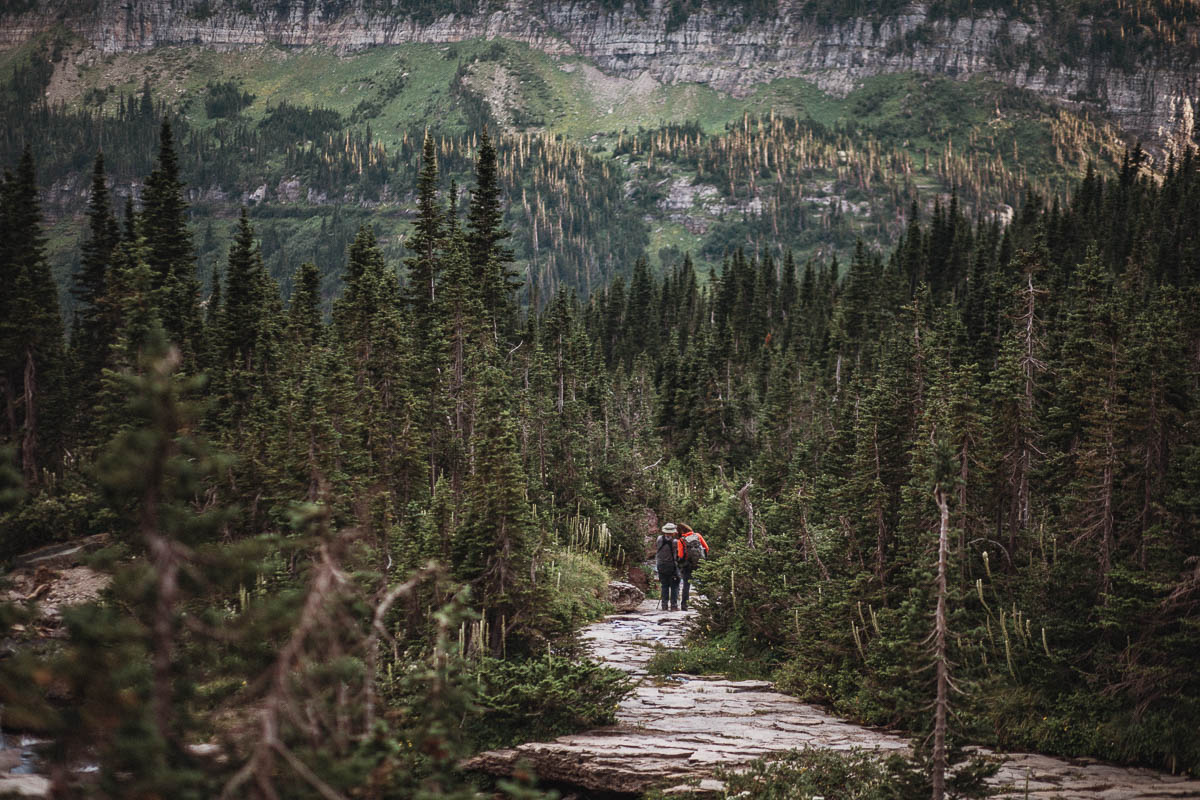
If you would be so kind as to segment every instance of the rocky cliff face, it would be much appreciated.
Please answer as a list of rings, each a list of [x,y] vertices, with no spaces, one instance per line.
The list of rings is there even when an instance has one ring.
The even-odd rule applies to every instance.
[[[631,78],[646,73],[660,82],[699,82],[736,94],[748,93],[755,84],[782,77],[804,77],[828,91],[843,94],[864,77],[907,70],[964,79],[979,74],[1029,89],[1068,105],[1084,104],[1105,111],[1129,131],[1150,141],[1163,141],[1163,132],[1174,125],[1186,98],[1194,105],[1200,94],[1200,71],[1158,63],[1130,73],[1095,62],[1060,68],[999,68],[993,55],[998,41],[1020,44],[1049,34],[1039,25],[990,14],[955,21],[930,19],[925,6],[916,3],[903,14],[880,22],[861,20],[821,25],[802,13],[803,0],[779,0],[779,12],[770,19],[748,19],[731,10],[708,6],[690,15],[682,25],[669,31],[667,0],[651,0],[641,9],[610,10],[587,1],[505,0],[502,8],[482,4],[478,13],[419,22],[405,16],[375,11],[371,0],[346,0],[331,14],[329,4],[303,0],[97,0],[42,0],[33,11],[0,17],[0,47],[13,46],[61,23],[104,52],[142,50],[166,44],[196,44],[225,48],[271,43],[287,46],[323,45],[348,49],[409,42],[451,42],[474,38],[508,37],[552,54],[585,56],[606,71]]]

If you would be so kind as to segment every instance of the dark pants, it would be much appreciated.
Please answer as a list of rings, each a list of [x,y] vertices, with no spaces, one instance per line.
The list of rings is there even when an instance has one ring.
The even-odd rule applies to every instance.
[[[681,602],[680,607],[686,611],[688,605],[690,583],[692,572],[692,568],[687,566],[682,566],[679,571],[682,582]]]
[[[659,578],[661,586],[661,599],[660,608],[666,610],[671,607],[677,606],[679,594],[679,577],[677,572],[673,571],[668,572],[660,569],[659,574]]]

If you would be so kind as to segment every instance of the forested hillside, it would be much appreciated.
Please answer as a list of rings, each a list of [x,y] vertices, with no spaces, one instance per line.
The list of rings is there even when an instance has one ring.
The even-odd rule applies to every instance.
[[[596,356],[552,318],[521,320],[502,214],[496,150],[482,133],[471,202],[461,209],[438,194],[437,147],[426,137],[404,288],[365,225],[347,248],[342,290],[327,321],[321,311],[321,279],[312,263],[298,265],[286,308],[246,216],[236,221],[224,273],[203,306],[172,128],[163,121],[155,169],[147,176],[141,209],[114,210],[102,158],[96,159],[81,268],[72,286],[79,305],[68,346],[44,249],[33,160],[27,152],[3,186],[3,262],[11,290],[3,295],[4,500],[2,556],[96,532],[108,537],[90,565],[114,576],[105,601],[65,613],[62,643],[46,638],[23,607],[5,605],[6,634],[22,641],[19,655],[0,662],[5,725],[52,738],[45,756],[59,793],[99,792],[108,797],[333,795],[370,785],[376,798],[477,796],[454,764],[470,750],[605,722],[628,685],[622,673],[571,658],[574,628],[606,608],[608,566],[628,563],[640,550],[640,506],[623,500],[653,485],[639,476],[641,461],[654,453],[647,391],[608,393]],[[215,738],[221,757],[214,761],[188,745]],[[98,783],[77,771],[79,758],[99,762]],[[539,796],[513,785],[513,797]]]
[[[203,304],[174,132],[165,121],[139,207],[115,210],[102,158],[95,161],[68,339],[46,258],[34,160],[27,151],[4,182],[3,430],[11,465],[5,472],[4,554],[101,531],[113,536],[92,565],[115,573],[109,603],[68,612],[64,642],[38,640],[2,665],[6,721],[54,736],[58,782],[79,780],[67,767],[83,754],[100,762],[99,791],[126,797],[181,792],[301,796],[368,786],[376,797],[471,795],[454,759],[471,750],[603,722],[626,685],[620,676],[572,658],[571,630],[601,609],[606,571],[640,563],[647,516],[690,520],[715,547],[697,577],[708,599],[694,646],[659,667],[771,675],[792,692],[872,723],[928,729],[930,702],[953,680],[951,739],[1197,770],[1197,516],[1200,164],[1191,152],[1156,179],[1133,148],[1111,179],[1089,172],[1067,201],[1027,191],[1012,223],[964,215],[958,196],[912,207],[898,246],[884,254],[858,244],[848,264],[732,251],[709,280],[688,256],[658,278],[644,259],[586,303],[564,288],[539,309],[520,310],[498,153],[481,131],[468,201],[441,189],[438,142],[423,139],[414,223],[402,264],[385,256],[367,225],[350,242],[331,316],[321,314],[322,278],[311,264],[296,265],[288,299],[269,274],[250,218],[233,222],[227,260]],[[928,642],[939,606],[939,639],[949,672],[935,682]],[[185,745],[216,737],[228,759],[209,761]],[[5,625],[21,639],[22,611],[8,608]],[[670,149],[704,164],[705,150]],[[656,153],[653,137],[627,146]]]
[[[669,703],[687,695],[687,675],[770,680],[791,706],[810,703],[914,745],[887,765],[868,754],[800,753],[726,777],[729,794],[767,784],[788,799],[853,784],[860,800],[888,800],[977,795],[993,764],[965,760],[970,745],[1200,774],[1200,166],[1195,129],[1198,0],[1057,3],[764,0],[629,2],[298,0],[0,3],[0,319],[0,795],[12,749],[63,798],[549,798],[586,784],[548,785],[519,763],[506,781],[463,771],[464,758],[613,723],[623,702],[669,682]],[[599,659],[582,629],[613,610],[612,579],[655,586],[649,545],[667,520],[693,526],[712,548],[694,576],[700,601],[670,625],[670,646],[632,662]],[[644,614],[610,652],[640,645],[657,618]],[[1145,150],[1130,133],[1158,123]]]
[[[697,294],[686,272],[648,289],[660,301],[657,331],[614,338],[613,353],[645,351],[655,365],[658,429],[695,492],[688,505],[697,529],[712,531],[728,555],[704,566],[705,634],[684,664],[669,659],[662,668],[770,673],[797,693],[877,724],[925,727],[934,690],[932,637],[940,530],[946,539],[943,637],[954,683],[957,731],[969,740],[1195,770],[1197,561],[1196,516],[1196,159],[1190,155],[1159,184],[1140,174],[1136,150],[1113,181],[1087,177],[1068,204],[1030,194],[1011,226],[965,220],[953,201],[913,224],[886,258],[859,248],[840,283],[829,266],[732,257],[710,291]]]

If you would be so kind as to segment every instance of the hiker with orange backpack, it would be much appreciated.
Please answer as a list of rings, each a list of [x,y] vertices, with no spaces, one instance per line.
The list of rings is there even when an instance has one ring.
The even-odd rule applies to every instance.
[[[685,523],[679,523],[684,530],[678,532],[679,537],[677,550],[678,556],[678,573],[682,582],[681,600],[680,609],[686,611],[688,606],[690,583],[693,570],[698,566],[700,562],[708,557],[709,547],[702,536]]]

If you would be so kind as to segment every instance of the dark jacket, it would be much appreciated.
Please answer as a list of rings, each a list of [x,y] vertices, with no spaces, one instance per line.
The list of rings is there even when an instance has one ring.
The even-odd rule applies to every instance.
[[[664,535],[659,535],[655,542],[657,570],[660,576],[674,576],[676,572],[676,563],[682,556],[682,546],[678,539]]]

